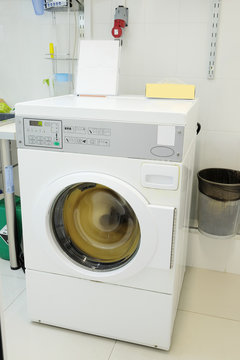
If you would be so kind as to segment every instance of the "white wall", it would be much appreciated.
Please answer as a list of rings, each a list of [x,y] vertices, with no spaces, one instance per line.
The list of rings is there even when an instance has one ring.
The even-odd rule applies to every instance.
[[[51,15],[47,14],[44,16],[35,16],[31,0],[1,0],[0,5],[0,95],[10,106],[14,106],[15,103],[20,101],[48,96],[48,90],[42,84],[42,80],[50,75],[51,67],[50,61],[44,60],[46,52],[48,52],[48,44],[52,37]]]
[[[226,167],[240,170],[240,94],[239,90],[240,76],[240,0],[222,0],[217,48],[215,80],[207,80],[208,51],[210,32],[211,10],[212,0],[92,0],[92,33],[94,39],[111,39],[111,31],[115,6],[122,4],[129,7],[129,25],[125,33],[122,51],[120,85],[120,93],[137,94],[143,94],[146,82],[156,82],[165,79],[176,79],[195,84],[197,88],[197,95],[200,99],[200,121],[202,125],[202,130],[198,137],[196,160],[196,171],[208,167]],[[50,13],[38,17],[34,15],[30,0],[0,0],[0,95],[11,105],[19,101],[48,96],[48,91],[42,84],[42,79],[48,76],[51,71],[51,64],[43,58],[48,49],[49,42],[54,41],[56,35]],[[188,262],[200,266],[202,263],[191,261],[198,258],[199,249],[198,242],[192,241],[190,253],[195,254]],[[197,186],[195,178],[192,218],[196,217],[196,204]],[[217,243],[208,238],[208,244],[217,250]],[[209,254],[208,245],[204,246],[203,256]],[[238,252],[234,254],[240,257],[240,246]],[[230,253],[237,250],[228,249]],[[239,246],[239,236],[236,241]]]
[[[45,12],[43,16],[37,16],[35,15],[31,0],[0,0],[0,95],[12,108],[17,102],[46,97],[50,96],[47,86],[43,84],[43,79],[49,78],[52,74],[52,65],[51,60],[46,59],[49,52],[49,43],[52,42],[56,45],[60,54],[66,54],[68,49],[68,13],[57,13],[55,21],[50,12]],[[74,24],[73,13],[69,21]],[[71,35],[74,31],[71,27]]]
[[[240,23],[238,18],[240,13],[240,0],[222,0],[218,37],[215,80],[207,80],[208,60],[212,4],[212,0],[129,0],[123,1],[99,0],[92,0],[93,6],[93,35],[95,39],[111,38],[110,31],[112,24],[112,16],[114,5],[123,4],[129,8],[129,27],[126,29],[122,52],[120,87],[120,92],[143,94],[146,82],[156,82],[167,79],[175,79],[196,85],[197,95],[200,100],[200,122],[202,126],[202,130],[197,139],[197,149],[195,171],[209,167],[222,167],[240,170],[240,93],[239,89],[240,77]],[[239,261],[240,257],[240,236],[225,240],[218,240],[201,235],[197,230],[190,231],[188,259],[188,265],[215,270],[240,273]],[[197,226],[197,179],[195,175],[193,194],[191,221],[192,226]]]
[[[14,107],[17,102],[47,97],[49,96],[49,90],[47,86],[43,84],[43,80],[52,76],[53,72],[52,64],[51,60],[47,60],[49,49],[49,43],[52,41],[57,48],[58,54],[66,55],[69,46],[68,37],[68,13],[57,13],[54,21],[51,13],[47,12],[42,16],[35,15],[31,0],[0,0],[0,98],[4,98],[9,106]],[[73,13],[70,14],[70,32],[72,36],[70,43],[71,53],[73,49],[74,27],[75,21]],[[58,72],[68,72],[68,62],[64,62],[58,63]],[[15,180],[15,189],[17,194],[19,194],[18,180],[16,175]],[[16,155],[13,150],[13,163],[17,163]],[[0,189],[3,188],[1,175],[0,177]],[[64,64],[64,68],[60,65]]]
[[[239,91],[240,73],[240,23],[238,17],[240,13],[240,0],[223,0],[222,4],[218,37],[215,80],[208,80],[207,76],[211,18],[212,0],[128,0],[124,1],[98,0],[92,0],[93,8],[93,38],[98,39],[111,38],[111,30],[114,5],[125,4],[129,9],[129,25],[125,33],[122,52],[120,86],[120,93],[130,93],[143,94],[146,82],[156,82],[167,79],[175,79],[196,85],[197,95],[200,99],[200,122],[203,127],[198,139],[196,170],[208,167],[222,167],[240,169],[240,112],[239,107],[240,95]],[[197,184],[195,180],[192,217],[196,217],[196,204]]]

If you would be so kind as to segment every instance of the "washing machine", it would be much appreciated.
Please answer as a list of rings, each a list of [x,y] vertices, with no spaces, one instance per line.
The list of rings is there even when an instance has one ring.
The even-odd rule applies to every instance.
[[[16,106],[16,120],[20,189],[21,196],[28,314],[30,320],[83,332],[167,350],[170,346],[172,331],[185,269],[197,119],[197,101],[148,99],[144,97],[111,97],[97,98],[68,95],[59,97],[20,103]]]

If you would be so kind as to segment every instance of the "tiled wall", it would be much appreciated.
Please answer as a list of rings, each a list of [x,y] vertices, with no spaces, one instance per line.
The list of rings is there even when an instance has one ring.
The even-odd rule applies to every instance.
[[[201,169],[209,167],[222,167],[240,170],[240,93],[239,89],[240,77],[240,24],[238,17],[240,10],[240,0],[230,0],[222,1],[219,26],[215,76],[214,80],[207,80],[207,73],[212,4],[212,0],[128,0],[120,2],[108,0],[92,0],[93,6],[93,38],[98,39],[111,38],[110,31],[112,23],[112,16],[114,5],[123,4],[129,8],[129,26],[126,30],[122,52],[120,86],[120,92],[129,93],[144,94],[144,87],[147,82],[156,82],[169,79],[195,84],[197,89],[197,95],[200,99],[200,122],[202,126],[202,130],[197,139],[197,147],[195,173]],[[188,265],[215,270],[240,273],[239,261],[240,257],[240,236],[229,239],[215,239],[201,235],[197,230],[191,230],[190,235],[188,257]],[[192,225],[197,226],[197,180],[195,175],[192,206]]]
[[[239,107],[240,97],[239,85],[240,81],[240,32],[240,24],[238,17],[240,10],[240,0],[234,0],[222,1],[218,37],[215,80],[207,80],[207,74],[212,4],[212,0],[128,0],[124,1],[106,0],[92,0],[92,19],[93,39],[111,39],[111,30],[113,19],[114,7],[120,4],[125,5],[129,8],[129,25],[125,32],[122,51],[120,85],[120,93],[128,93],[143,94],[146,82],[156,82],[169,79],[196,84],[197,95],[200,99],[200,122],[202,126],[202,130],[198,137],[198,142],[196,158],[196,170],[209,167],[222,167],[240,169],[240,111]],[[192,218],[196,220],[197,182],[195,177]]]
[[[196,171],[203,168],[216,166],[236,169],[240,170],[240,93],[239,89],[240,79],[240,0],[222,0],[218,37],[215,80],[207,80],[207,72],[212,0],[92,0],[92,34],[94,39],[111,39],[111,30],[113,23],[114,8],[119,5],[126,5],[129,9],[129,25],[125,32],[122,50],[120,86],[120,93],[131,94],[144,94],[145,83],[170,79],[196,84],[197,95],[200,99],[200,119],[202,130],[198,137],[196,160]],[[11,105],[19,101],[48,96],[48,89],[42,85],[42,79],[49,76],[52,70],[50,62],[44,59],[44,55],[48,50],[48,43],[55,40],[55,33],[50,13],[38,17],[34,15],[31,0],[0,0],[0,97],[4,97]],[[216,254],[219,249],[218,243],[209,238],[205,242],[191,236],[190,241],[190,251],[189,264],[202,267],[213,265],[215,269],[222,269],[220,257],[209,259],[209,254]],[[227,253],[224,249],[221,254],[228,253],[230,257],[240,258],[240,246],[232,247],[226,241]],[[197,186],[195,177],[193,197],[192,219],[195,225],[197,201]],[[235,271],[231,267],[225,267],[225,271]],[[239,237],[235,239],[239,246]]]

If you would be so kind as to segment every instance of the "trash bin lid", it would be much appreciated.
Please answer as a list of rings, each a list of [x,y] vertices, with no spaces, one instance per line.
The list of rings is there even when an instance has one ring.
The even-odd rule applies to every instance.
[[[240,199],[240,171],[230,169],[218,168],[209,168],[199,171],[197,175],[199,183],[199,191],[204,194],[216,200],[223,201],[235,201]]]

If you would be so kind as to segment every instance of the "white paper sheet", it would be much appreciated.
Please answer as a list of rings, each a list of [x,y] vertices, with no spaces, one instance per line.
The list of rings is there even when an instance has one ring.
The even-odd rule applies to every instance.
[[[78,69],[75,94],[80,95],[116,95],[118,90],[119,57],[120,53],[120,48],[119,41],[113,40],[82,40],[80,43],[80,48],[78,64]]]

